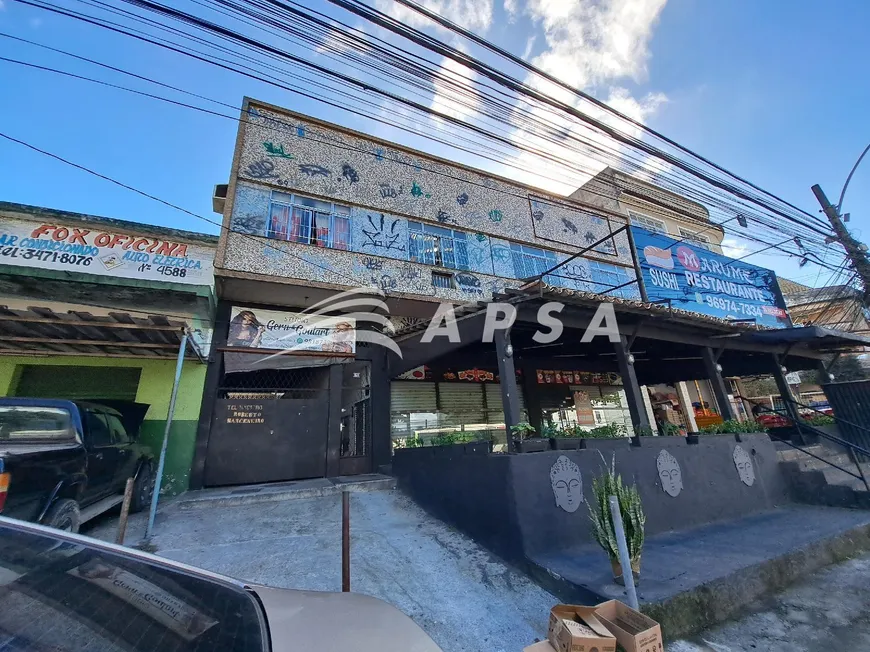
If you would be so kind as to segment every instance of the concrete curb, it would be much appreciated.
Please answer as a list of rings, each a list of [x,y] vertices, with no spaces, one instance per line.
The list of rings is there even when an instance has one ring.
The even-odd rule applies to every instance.
[[[660,623],[666,639],[672,641],[702,630],[734,617],[743,612],[750,603],[766,595],[778,592],[821,568],[848,560],[870,549],[870,525],[862,525],[846,531],[839,535],[815,542],[774,559],[744,568],[727,576],[692,589],[662,602],[641,604],[641,610]]]
[[[228,507],[264,503],[316,498],[340,494],[345,490],[352,492],[364,492],[390,490],[397,488],[395,478],[384,479],[306,488],[290,488],[279,490],[272,490],[264,489],[258,493],[228,494],[213,496],[203,496],[179,497],[172,504],[173,508],[179,510],[190,510],[203,508]]]

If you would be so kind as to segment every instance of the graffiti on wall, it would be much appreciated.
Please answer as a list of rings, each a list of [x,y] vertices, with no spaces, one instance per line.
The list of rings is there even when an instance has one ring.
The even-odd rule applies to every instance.
[[[343,203],[400,213],[495,236],[508,236],[513,239],[547,246],[547,242],[573,246],[585,245],[585,235],[592,233],[597,239],[606,236],[611,229],[608,220],[577,209],[563,198],[543,196],[530,198],[527,188],[509,181],[495,178],[470,169],[444,163],[322,125],[305,124],[296,116],[251,105],[242,145],[240,175],[245,178],[291,188]],[[623,263],[630,263],[630,251],[617,251],[613,245],[603,245],[598,253],[607,254],[606,248]]]
[[[367,222],[361,230],[365,238],[361,245],[363,248],[370,247],[403,252],[406,250],[406,244],[402,239],[402,232],[399,228],[399,218],[393,218],[387,219],[384,214],[374,215],[370,213],[367,216]]]

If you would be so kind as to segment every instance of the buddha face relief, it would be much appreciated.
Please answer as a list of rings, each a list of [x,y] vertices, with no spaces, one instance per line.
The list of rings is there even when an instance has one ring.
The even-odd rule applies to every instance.
[[[674,456],[666,450],[661,450],[657,457],[657,468],[663,491],[673,497],[677,497],[680,493],[683,487],[681,469],[678,462]]]
[[[745,449],[739,445],[735,445],[733,453],[733,460],[739,475],[742,482],[748,486],[752,486],[755,481],[755,473],[751,457]]]
[[[550,476],[552,488],[557,506],[569,513],[575,512],[583,501],[582,479],[579,467],[572,461],[562,454],[551,467]]]

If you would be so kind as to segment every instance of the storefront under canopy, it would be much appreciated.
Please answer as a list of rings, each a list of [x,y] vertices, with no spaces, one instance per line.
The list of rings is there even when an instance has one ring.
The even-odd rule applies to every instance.
[[[513,420],[522,418],[518,397],[523,396],[523,410],[535,426],[536,414],[554,409],[547,401],[553,387],[536,381],[537,370],[572,372],[614,373],[621,376],[625,405],[631,413],[626,423],[649,427],[653,410],[640,387],[700,379],[710,380],[712,402],[724,420],[738,416],[728,378],[759,374],[783,375],[783,371],[815,370],[834,354],[866,346],[870,339],[852,334],[814,327],[763,330],[750,322],[709,317],[659,304],[647,303],[555,287],[542,283],[531,283],[521,289],[508,291],[500,300],[514,305],[518,316],[508,333],[496,330],[495,343],[482,342],[486,303],[466,304],[455,309],[460,342],[450,342],[446,336],[423,342],[426,322],[395,334],[404,357],[391,359],[390,375],[394,378],[417,366],[444,367],[460,364],[466,367],[497,368],[502,378],[503,399],[514,403]],[[612,303],[620,336],[618,343],[600,334],[587,343],[580,340],[602,302]],[[537,332],[548,333],[550,328],[538,325],[539,307],[552,302],[562,303],[562,310],[553,314],[565,327],[557,341],[543,344],[533,338]],[[507,428],[513,422],[510,409],[505,405]],[[504,382],[506,371],[516,379],[513,385]],[[690,396],[706,410],[708,400]],[[575,382],[564,383],[574,391]]]

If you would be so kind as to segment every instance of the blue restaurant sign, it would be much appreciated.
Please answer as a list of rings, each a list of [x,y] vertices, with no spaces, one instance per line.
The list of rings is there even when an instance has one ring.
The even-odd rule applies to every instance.
[[[645,288],[650,301],[663,303],[669,300],[672,307],[686,310],[724,319],[747,321],[754,320],[757,324],[772,327],[787,327],[791,324],[776,277],[773,271],[717,254],[690,242],[674,240],[666,235],[631,226]]]

